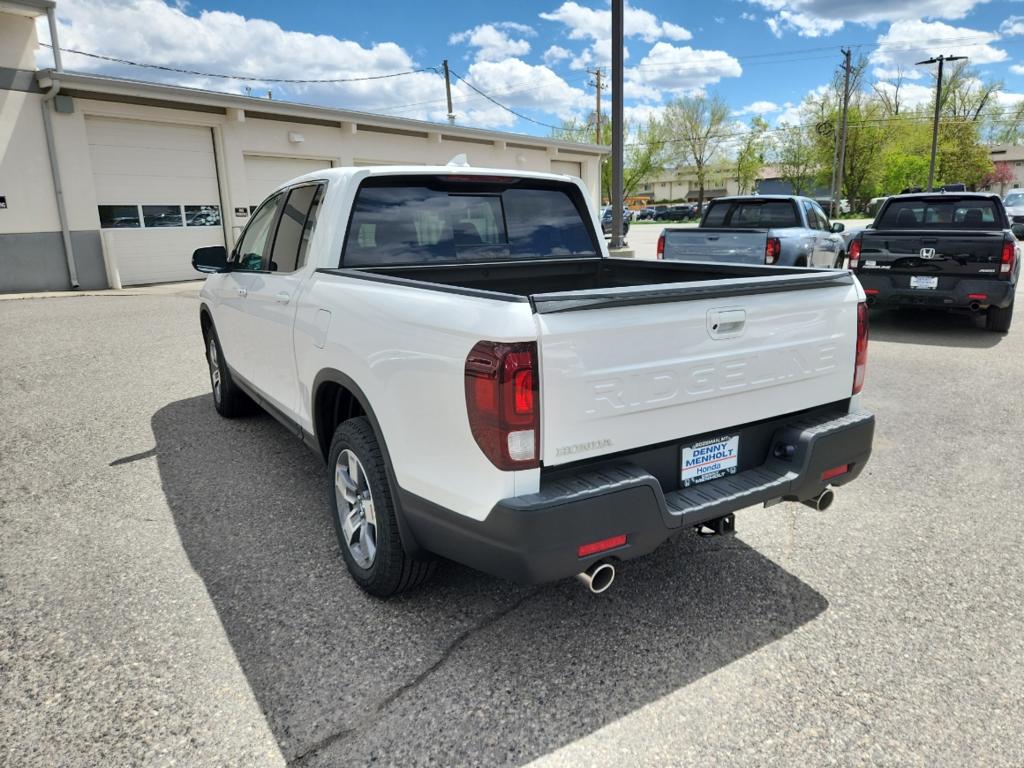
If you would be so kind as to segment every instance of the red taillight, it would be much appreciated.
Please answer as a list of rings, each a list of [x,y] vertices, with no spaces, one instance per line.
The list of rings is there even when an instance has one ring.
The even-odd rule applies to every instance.
[[[875,289],[865,288],[864,290],[866,295],[875,295],[879,293],[879,289]]]
[[[849,269],[857,269],[859,266],[859,262],[861,251],[861,241],[858,239],[853,239],[849,245]]]
[[[765,264],[775,264],[778,260],[781,253],[781,243],[779,238],[767,238],[765,248],[764,260]]]
[[[1008,276],[1012,273],[1015,265],[1016,257],[1016,246],[1014,242],[1004,242],[1001,258],[1000,274]]]
[[[665,239],[665,235],[662,233],[659,237],[657,243],[656,255],[657,259],[664,259]]]
[[[860,302],[857,308],[857,335],[855,359],[855,370],[852,390],[852,394],[858,394],[863,389],[866,373],[869,329],[868,314],[868,308],[866,303]]]
[[[607,551],[618,547],[623,546],[627,543],[627,536],[622,534],[579,546],[578,549],[578,556],[580,558]]]
[[[498,468],[504,470],[530,469],[539,466],[539,414],[537,406],[536,346],[535,342],[510,344],[482,341],[474,346],[467,357],[465,367],[465,390],[470,427],[474,438],[487,458]]]
[[[826,482],[836,477],[846,474],[849,470],[849,464],[845,464],[829,469],[822,473],[821,478],[822,482]]]

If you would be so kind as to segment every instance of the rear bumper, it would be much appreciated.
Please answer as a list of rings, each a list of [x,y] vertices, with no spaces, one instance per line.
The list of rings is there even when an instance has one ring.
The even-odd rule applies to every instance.
[[[868,301],[873,306],[916,306],[940,308],[970,308],[975,301],[982,306],[993,306],[1004,308],[1012,304],[1015,287],[1012,282],[990,278],[960,278],[940,276],[939,288],[933,289],[909,289],[909,274],[882,274],[858,271],[856,276],[867,294]],[[971,297],[985,295],[984,299]]]
[[[630,461],[611,462],[544,481],[539,493],[501,500],[484,521],[471,520],[411,494],[400,492],[402,512],[420,547],[485,572],[523,583],[540,583],[567,577],[585,570],[591,563],[608,557],[625,560],[647,555],[674,534],[752,505],[779,499],[798,501],[815,497],[828,485],[844,485],[859,476],[870,455],[874,428],[874,415],[863,411],[839,416],[798,418],[775,429],[764,463],[733,475],[685,489],[665,491],[656,477]],[[582,558],[576,556],[579,545],[626,533],[627,545],[605,553]],[[821,480],[823,471],[848,463],[850,471],[825,483]]]

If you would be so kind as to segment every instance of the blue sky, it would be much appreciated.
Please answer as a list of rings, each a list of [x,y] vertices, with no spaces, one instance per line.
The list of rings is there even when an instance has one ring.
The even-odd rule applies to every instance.
[[[155,0],[59,0],[58,9],[62,47],[206,73],[241,74],[256,78],[249,82],[139,68],[70,54],[64,64],[71,69],[242,92],[247,85],[257,95],[273,89],[274,98],[344,107],[437,121],[445,120],[443,80],[431,70],[377,80],[327,84],[270,83],[271,78],[316,79],[365,77],[429,68],[448,58],[452,69],[477,88],[531,119],[547,125],[585,116],[592,107],[594,94],[586,69],[609,66],[610,11],[605,0],[524,0],[506,4],[471,2],[279,2],[224,0],[178,3]],[[828,82],[843,45],[871,59],[871,77],[885,83],[902,74],[906,99],[925,104],[931,92],[926,72],[912,63],[933,54],[966,54],[981,72],[1006,83],[999,102],[1007,107],[1024,98],[1024,3],[957,0],[724,0],[715,3],[638,1],[627,8],[627,68],[624,94],[628,119],[643,120],[676,96],[703,91],[721,93],[741,121],[760,113],[772,122],[799,120],[795,109],[808,93]],[[455,82],[455,111],[461,124],[540,134],[550,129],[506,112],[462,83]]]

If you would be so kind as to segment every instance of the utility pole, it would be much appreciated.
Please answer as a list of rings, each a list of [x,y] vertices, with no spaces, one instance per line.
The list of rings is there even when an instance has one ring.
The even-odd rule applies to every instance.
[[[927,192],[933,191],[934,179],[941,106],[941,94],[943,75],[943,63],[949,61],[967,60],[966,56],[940,56],[915,63],[919,65],[926,65],[938,63],[933,124],[933,132]]]
[[[443,66],[445,81],[447,104],[447,117],[450,124],[454,124],[455,118],[452,102],[450,76],[448,60],[444,58],[443,62]]]
[[[612,227],[611,248],[618,248],[622,247],[624,202],[623,198],[623,93],[624,71],[624,0],[611,0],[612,22],[612,164],[611,198],[612,206]]]
[[[831,217],[836,218],[839,213],[839,201],[841,197],[845,164],[845,154],[847,138],[849,95],[850,97],[851,49],[841,49],[844,56],[844,80],[841,125],[841,136],[839,146],[838,163],[836,167],[836,182],[833,192]]]
[[[590,84],[594,86],[596,90],[595,127],[595,144],[601,144],[601,92],[603,87],[602,78],[603,74],[600,68],[593,70],[587,70],[588,74],[593,75],[595,79]]]

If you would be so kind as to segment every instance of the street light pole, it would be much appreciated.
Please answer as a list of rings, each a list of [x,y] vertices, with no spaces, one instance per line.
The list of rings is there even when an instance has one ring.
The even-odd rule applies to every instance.
[[[623,101],[624,29],[624,0],[611,0],[612,20],[612,178],[611,182],[612,226],[611,249],[622,247],[624,202],[623,199]]]
[[[941,94],[943,75],[943,63],[949,61],[967,60],[966,56],[940,56],[915,63],[919,65],[938,64],[933,124],[933,131],[927,192],[933,191],[934,183],[934,175],[936,159],[941,105]]]

